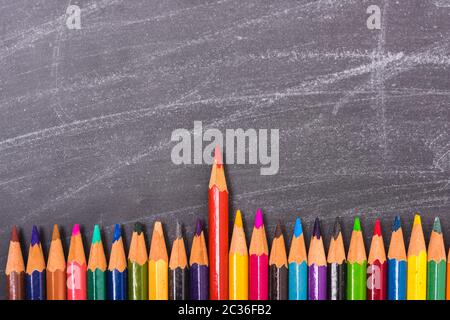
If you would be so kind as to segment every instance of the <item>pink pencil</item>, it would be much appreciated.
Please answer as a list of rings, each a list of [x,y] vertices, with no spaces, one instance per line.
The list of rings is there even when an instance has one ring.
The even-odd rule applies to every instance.
[[[258,209],[256,214],[249,252],[250,256],[249,275],[249,300],[268,300],[268,246],[261,209]]]

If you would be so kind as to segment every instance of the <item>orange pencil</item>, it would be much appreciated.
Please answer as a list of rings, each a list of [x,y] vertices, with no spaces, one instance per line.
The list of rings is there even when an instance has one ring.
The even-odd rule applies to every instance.
[[[67,290],[66,285],[66,263],[59,231],[58,227],[55,223],[53,230],[48,259],[47,266],[46,280],[47,282],[47,300],[66,300],[66,294]]]

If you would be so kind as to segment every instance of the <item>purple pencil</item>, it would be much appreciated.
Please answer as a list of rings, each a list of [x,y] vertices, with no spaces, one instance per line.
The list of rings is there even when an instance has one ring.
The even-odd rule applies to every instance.
[[[200,218],[197,222],[195,234],[193,240],[190,258],[190,300],[208,300],[209,294],[209,275],[208,256],[203,228],[203,224]]]
[[[308,300],[327,300],[327,264],[323,242],[321,234],[320,223],[319,219],[317,217],[314,224],[313,233],[310,244],[308,255]]]

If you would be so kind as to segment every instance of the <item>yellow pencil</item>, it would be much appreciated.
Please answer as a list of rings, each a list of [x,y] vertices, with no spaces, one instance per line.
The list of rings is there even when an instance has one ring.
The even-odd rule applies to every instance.
[[[412,229],[408,251],[407,258],[407,300],[425,300],[427,292],[427,254],[424,236],[421,221],[420,215],[416,214],[414,218],[413,228]]]
[[[168,255],[161,222],[155,221],[149,256],[149,272],[148,276],[149,280],[149,300],[168,300]]]
[[[248,300],[248,252],[243,225],[242,218],[240,210],[237,209],[231,242],[229,256],[229,300]]]

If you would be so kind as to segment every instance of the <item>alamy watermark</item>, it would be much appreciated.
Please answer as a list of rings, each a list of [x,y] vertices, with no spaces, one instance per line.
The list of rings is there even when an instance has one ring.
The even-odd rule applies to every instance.
[[[194,128],[192,132],[184,128],[180,128],[173,131],[171,137],[171,142],[177,142],[173,148],[171,154],[171,159],[173,163],[177,165],[184,164],[213,164],[213,151],[218,144],[224,152],[224,164],[240,164],[261,165],[260,172],[261,175],[274,175],[278,173],[279,169],[279,129],[249,129],[245,130],[240,128],[236,129],[226,129],[224,134],[219,129],[211,128],[203,131],[203,125],[201,121],[194,121]]]

